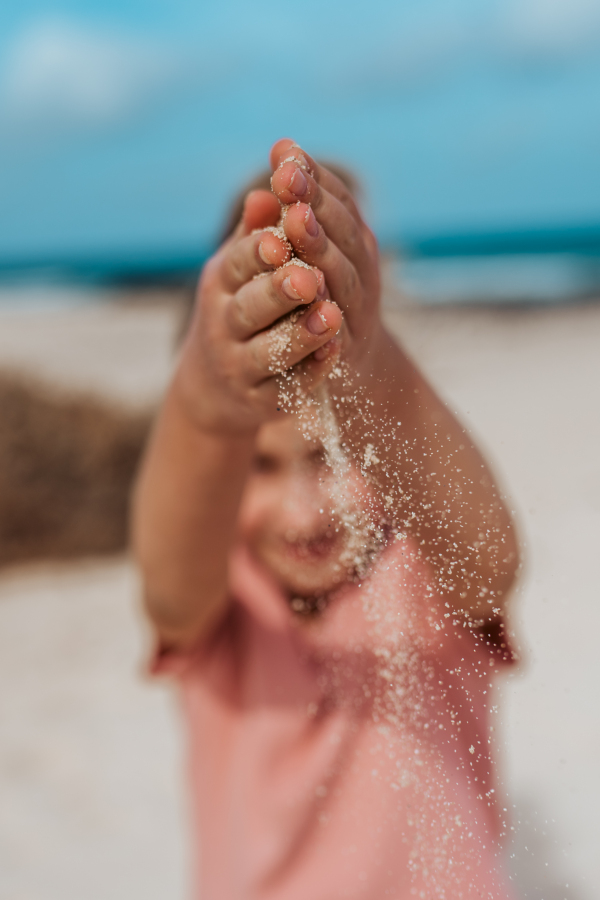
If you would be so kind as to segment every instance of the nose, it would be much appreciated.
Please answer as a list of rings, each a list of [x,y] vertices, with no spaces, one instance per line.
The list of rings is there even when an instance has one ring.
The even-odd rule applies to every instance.
[[[282,524],[288,539],[294,540],[300,537],[306,537],[326,529],[332,521],[333,515],[331,500],[325,487],[315,475],[298,473],[289,478],[283,498],[282,509]]]

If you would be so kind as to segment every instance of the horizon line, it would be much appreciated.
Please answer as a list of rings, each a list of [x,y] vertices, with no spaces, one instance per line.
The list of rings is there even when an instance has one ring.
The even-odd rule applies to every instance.
[[[169,250],[164,247],[132,246],[128,249],[117,248],[69,253],[53,253],[0,259],[0,281],[48,278],[54,280],[115,283],[187,280],[196,274],[215,249],[199,243],[197,248],[183,247],[183,243]],[[409,259],[469,258],[532,255],[540,256],[563,255],[600,258],[600,223],[563,226],[537,226],[526,228],[457,230],[452,232],[409,234],[386,239],[383,235],[380,242],[382,252],[392,252]]]

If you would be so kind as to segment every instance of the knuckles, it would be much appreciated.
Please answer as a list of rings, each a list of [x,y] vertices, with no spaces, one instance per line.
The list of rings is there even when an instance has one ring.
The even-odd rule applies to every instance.
[[[245,280],[245,269],[242,258],[238,252],[233,251],[231,254],[226,268],[228,276],[227,281],[230,283],[239,284]]]
[[[364,254],[366,248],[363,235],[356,221],[352,218],[348,223],[348,227],[343,236],[343,244],[340,248],[345,255],[351,259],[358,257]]]
[[[341,291],[344,297],[348,298],[352,298],[352,306],[353,318],[360,316],[364,301],[362,286],[357,272],[353,265],[348,265],[344,270],[341,280]]]
[[[258,330],[258,324],[255,312],[254,304],[250,303],[239,291],[231,299],[227,305],[226,312],[227,323],[233,332],[241,337],[245,335],[251,334]]]
[[[264,373],[265,378],[269,373],[269,364],[268,360],[265,356],[264,348],[262,342],[252,341],[246,346],[252,363],[251,367],[256,373],[256,371]]]

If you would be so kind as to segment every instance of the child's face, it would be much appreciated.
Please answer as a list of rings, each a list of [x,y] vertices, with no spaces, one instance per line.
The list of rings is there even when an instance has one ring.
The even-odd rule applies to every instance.
[[[300,432],[293,416],[287,415],[275,423],[264,424],[259,433],[253,471],[248,481],[241,506],[239,523],[242,536],[254,554],[291,593],[301,597],[315,596],[330,590],[346,578],[346,571],[339,560],[343,552],[345,533],[331,499],[331,470],[325,463],[321,446],[307,440]]]

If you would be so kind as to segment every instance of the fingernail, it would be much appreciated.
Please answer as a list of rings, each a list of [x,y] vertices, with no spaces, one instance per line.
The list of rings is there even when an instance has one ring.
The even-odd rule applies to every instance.
[[[327,292],[324,275],[320,272],[317,272],[317,278],[318,282],[317,289],[317,295],[320,297],[324,297]]]
[[[274,262],[267,258],[264,249],[262,241],[258,246],[258,253],[261,259],[267,266],[272,266]]]
[[[316,237],[319,232],[319,227],[315,216],[311,208],[309,207],[304,220],[304,223],[306,231],[311,237]]]
[[[308,318],[306,324],[307,329],[314,335],[321,335],[330,329],[324,316],[318,311],[314,311]]]
[[[294,174],[288,186],[288,190],[297,197],[301,197],[306,193],[308,185],[306,177],[300,168],[297,168],[294,172]]]
[[[302,298],[300,296],[294,288],[291,282],[291,278],[289,276],[285,278],[282,284],[282,291],[291,301],[296,301]]]

